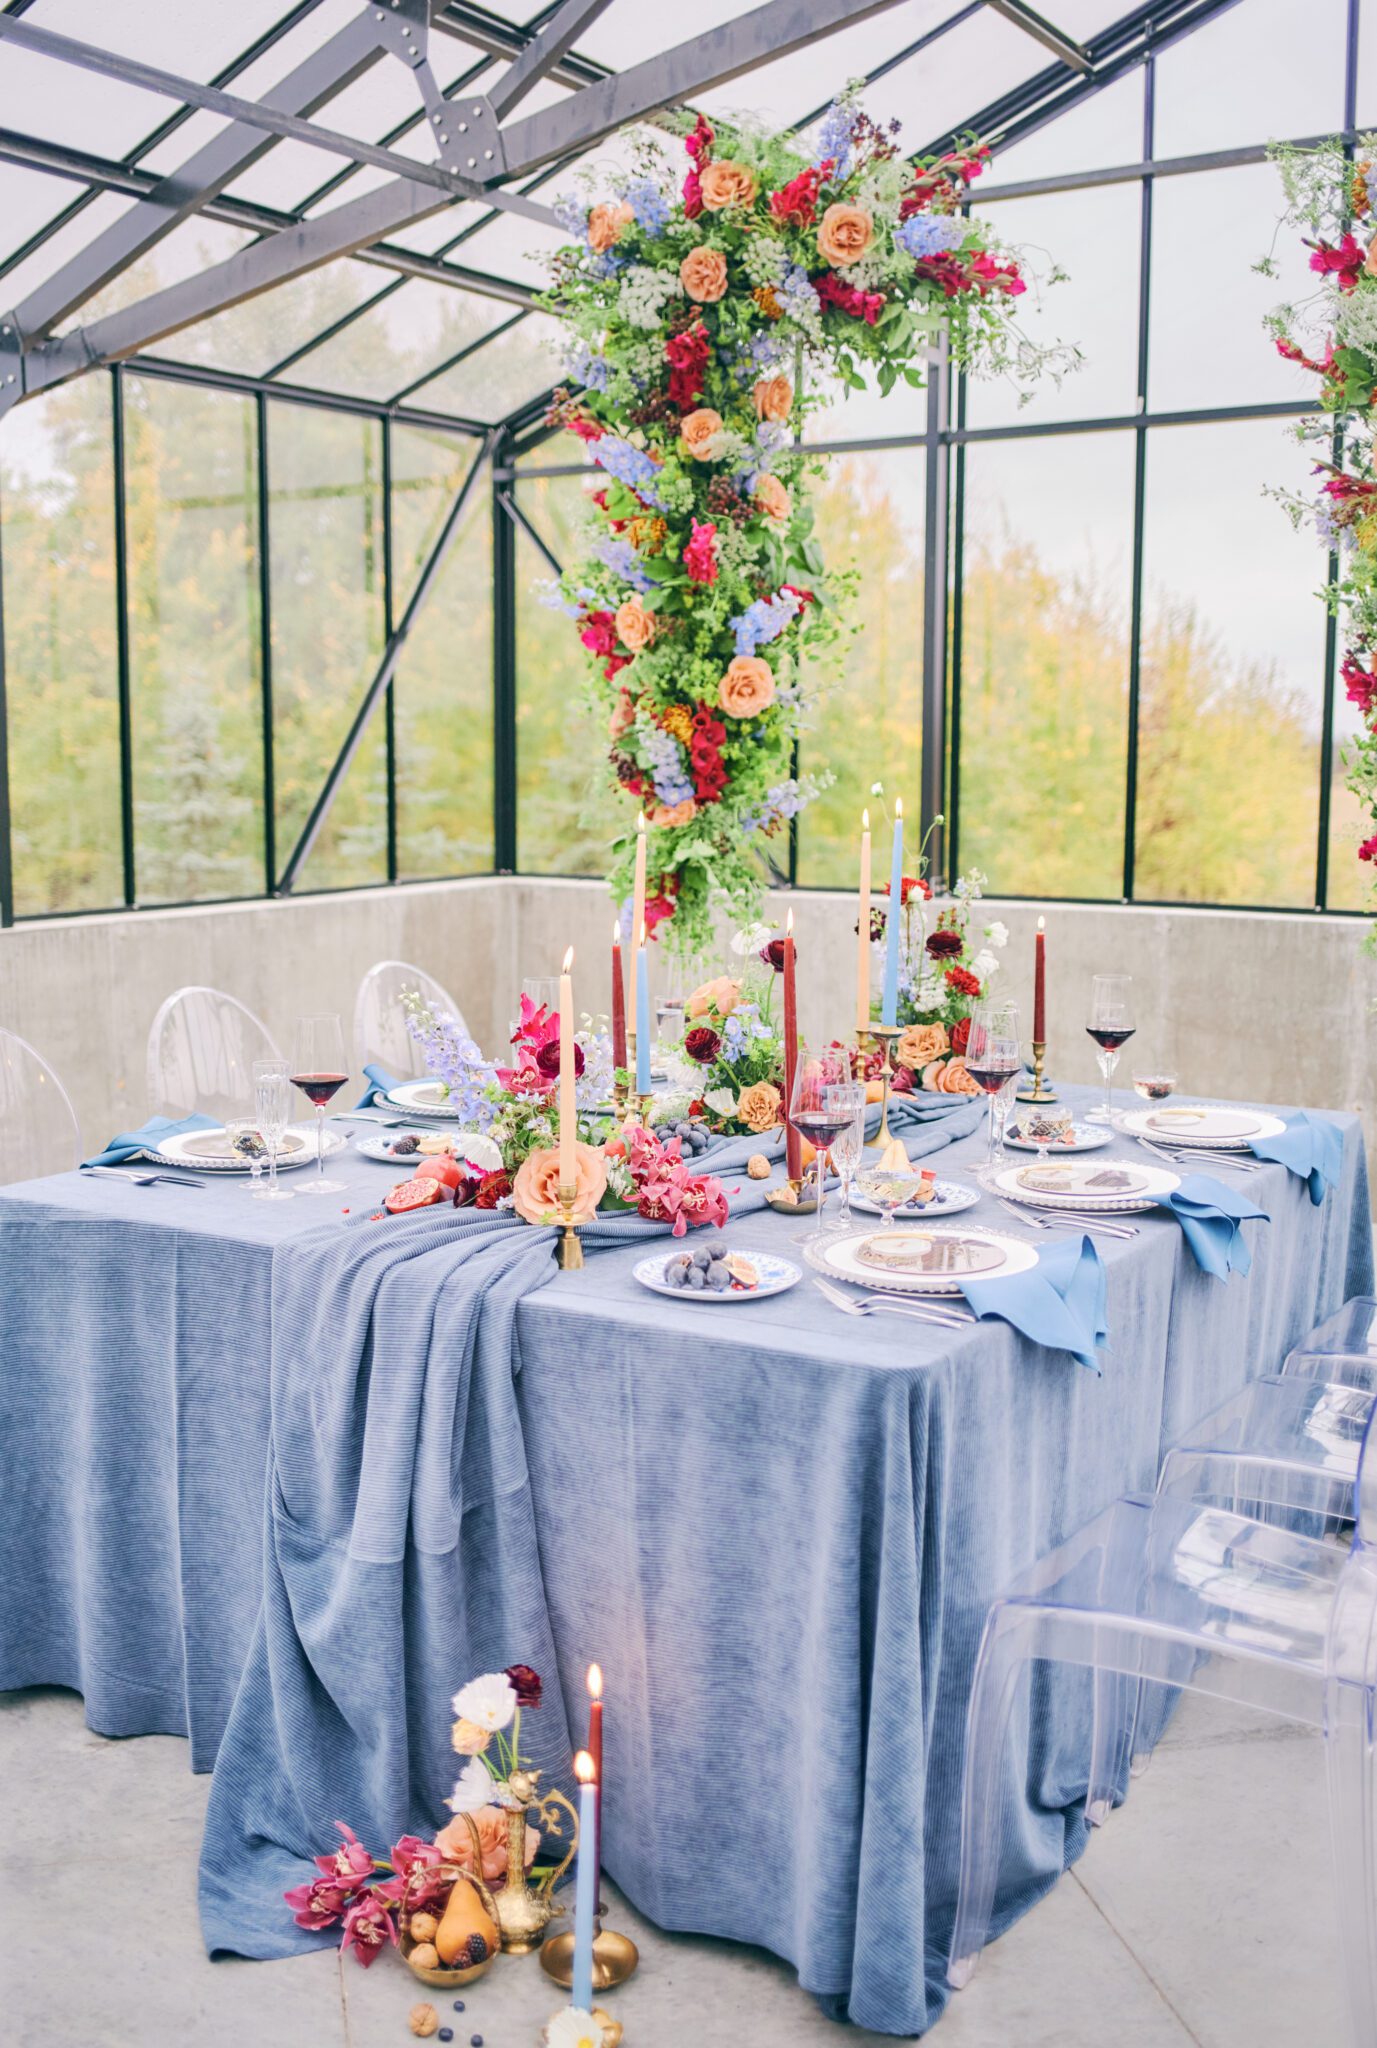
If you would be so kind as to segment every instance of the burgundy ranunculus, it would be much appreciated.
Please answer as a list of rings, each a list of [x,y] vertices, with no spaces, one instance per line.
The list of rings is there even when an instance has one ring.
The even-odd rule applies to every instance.
[[[560,1048],[558,1038],[539,1048],[535,1056],[535,1063],[541,1074],[550,1079],[558,1079],[560,1064]],[[585,1059],[583,1048],[576,1042],[574,1048],[574,1071],[577,1079],[584,1073]]]
[[[904,1065],[896,1065],[891,1076],[891,1092],[895,1094],[909,1095],[915,1092],[914,1073]]]
[[[870,939],[872,943],[880,943],[884,939],[886,924],[885,912],[872,905],[870,916]],[[859,919],[852,928],[859,934]]]
[[[518,1707],[536,1709],[540,1708],[542,1696],[542,1681],[540,1675],[527,1664],[515,1664],[507,1668],[504,1674],[516,1692]]]
[[[720,1051],[721,1037],[708,1026],[696,1026],[688,1032],[684,1041],[685,1055],[696,1063],[706,1066],[714,1063]]]
[[[783,973],[785,942],[783,938],[770,939],[760,952],[760,959],[777,973]]]
[[[491,1210],[496,1208],[499,1201],[512,1193],[512,1180],[510,1174],[503,1170],[495,1170],[485,1175],[479,1186],[475,1199],[475,1207],[481,1210]]]
[[[931,932],[926,941],[926,951],[934,959],[950,958],[960,953],[964,946],[964,941],[960,933],[949,929],[940,928]]]

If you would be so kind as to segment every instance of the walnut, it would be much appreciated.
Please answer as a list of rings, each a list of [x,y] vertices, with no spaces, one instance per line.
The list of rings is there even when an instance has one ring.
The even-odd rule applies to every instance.
[[[756,1180],[762,1180],[768,1178],[772,1170],[770,1161],[763,1155],[758,1153],[753,1155],[748,1159],[746,1169],[749,1178]]]
[[[434,1969],[439,1967],[439,1955],[433,1941],[423,1941],[418,1943],[411,1949],[409,1959],[418,1969]]]
[[[409,2015],[410,2032],[419,2037],[429,2037],[437,2032],[439,2025],[439,2016],[434,2006],[428,2003],[420,2003],[412,2008]]]
[[[419,1912],[411,1915],[409,1921],[409,1930],[414,1942],[424,1942],[432,1940],[438,1928],[438,1921],[433,1914],[426,1912]]]

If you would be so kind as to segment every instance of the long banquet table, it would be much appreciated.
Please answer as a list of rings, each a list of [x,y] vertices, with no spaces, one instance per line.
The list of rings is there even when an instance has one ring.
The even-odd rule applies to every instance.
[[[761,1944],[789,1959],[829,2011],[884,2032],[919,2034],[940,2015],[954,1895],[966,1694],[985,1608],[1006,1580],[1122,1493],[1151,1487],[1162,1448],[1373,1278],[1366,1168],[1357,1118],[1336,1114],[1344,1142],[1342,1183],[1315,1208],[1299,1178],[1270,1165],[1243,1184],[1271,1220],[1244,1224],[1253,1270],[1224,1284],[1199,1272],[1174,1220],[1153,1211],[1130,1242],[1104,1239],[1110,1338],[1102,1377],[992,1321],[954,1332],[908,1320],[844,1318],[809,1285],[735,1310],[646,1295],[630,1274],[645,1245],[592,1252],[582,1272],[556,1274],[516,1303],[506,1455],[533,1507],[538,1557],[508,1560],[559,1664],[542,1716],[543,1761],[557,1769],[582,1721],[584,1667],[595,1657],[607,1674],[605,1863],[635,1904],[659,1925]],[[190,1192],[68,1175],[0,1189],[0,1688],[51,1682],[79,1689],[98,1732],[188,1734],[195,1770],[212,1769],[254,1637],[263,1587],[273,1249],[358,1220],[397,1174],[354,1155],[335,1201],[251,1202],[241,1181]],[[1000,1926],[1038,1898],[1085,1844],[1081,1702],[1044,1693],[1011,1766],[1021,1797],[1010,1829]],[[406,1701],[412,1738],[410,1812],[338,1815],[359,1827],[435,1829],[450,1779],[448,1691],[473,1673],[444,1667],[443,1642],[414,1647],[440,1580],[501,1586],[464,1520],[447,1558],[405,1556],[398,1584],[424,1595],[405,1653],[413,1693],[423,1670],[438,1696]],[[286,1955],[311,1940],[262,1903],[310,1841],[289,1840],[261,1897],[231,1886],[202,1907],[210,1947]],[[759,1210],[732,1220],[732,1242],[780,1250],[794,1225]],[[531,1661],[529,1639],[504,1641],[500,1612],[484,1620],[498,1661]],[[943,1174],[975,1164],[984,1132],[935,1154]],[[971,1218],[1023,1234],[987,1197]],[[329,1341],[318,1357],[322,1403],[334,1397]],[[221,1807],[242,1788],[222,1761]],[[335,1811],[310,1816],[319,1845]]]

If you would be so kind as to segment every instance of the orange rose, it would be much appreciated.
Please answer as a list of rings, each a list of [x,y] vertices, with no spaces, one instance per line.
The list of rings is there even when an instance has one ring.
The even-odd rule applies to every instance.
[[[738,1100],[737,1115],[751,1131],[758,1133],[775,1128],[781,1120],[782,1098],[781,1092],[773,1083],[761,1081],[743,1090]]]
[[[725,427],[720,414],[712,408],[701,408],[687,414],[682,420],[680,432],[682,441],[689,454],[699,461],[712,461],[718,459],[725,444]]]
[[[648,814],[648,822],[651,826],[666,829],[678,827],[689,823],[697,813],[697,803],[692,797],[686,797],[672,806],[658,805]]]
[[[793,403],[793,388],[790,380],[781,374],[755,382],[752,393],[756,413],[759,420],[777,423],[787,423]]]
[[[718,699],[721,709],[734,718],[748,718],[764,710],[775,697],[775,679],[769,664],[759,656],[738,656],[733,659],[719,684]]]
[[[631,727],[635,720],[635,706],[629,690],[623,689],[609,720],[609,737],[615,740]]]
[[[964,1057],[956,1056],[946,1062],[938,1073],[936,1085],[937,1093],[978,1095],[982,1092],[978,1083],[968,1071]]]
[[[518,1215],[529,1223],[552,1223],[557,1220],[559,1199],[559,1159],[557,1146],[531,1152],[518,1170],[513,1183],[513,1205]],[[573,1220],[578,1223],[589,1222],[607,1187],[606,1163],[601,1150],[579,1142],[575,1147],[575,1193]]]
[[[727,288],[727,271],[726,260],[722,252],[700,245],[689,252],[681,262],[679,270],[680,281],[687,296],[699,303],[716,303],[725,295]]]
[[[633,595],[617,609],[614,621],[616,632],[623,644],[634,654],[649,646],[655,635],[658,621],[655,614],[644,609],[638,596]]]
[[[456,1815],[436,1837],[436,1844],[443,1852],[448,1863],[472,1872],[474,1860],[473,1841],[468,1822],[471,1817],[478,1834],[482,1877],[490,1883],[502,1878],[506,1872],[507,1817],[503,1809],[487,1805],[468,1817]],[[526,1868],[530,1867],[539,1848],[541,1835],[527,1824],[525,1833],[524,1856]]]
[[[754,500],[758,508],[771,523],[781,526],[787,522],[791,513],[791,500],[788,490],[778,478],[766,472],[758,478],[754,494]]]
[[[752,203],[758,193],[758,182],[753,172],[746,166],[727,158],[710,162],[700,173],[699,188],[704,208],[715,213],[735,205],[747,206]]]
[[[687,998],[685,1005],[685,1017],[691,1019],[703,1016],[711,1010],[724,1018],[733,1012],[741,996],[741,982],[729,976],[721,976],[704,983]]]
[[[896,1044],[895,1056],[898,1063],[906,1066],[916,1072],[949,1051],[949,1039],[945,1026],[939,1022],[911,1025],[905,1028]]]
[[[874,222],[866,208],[839,202],[828,206],[817,226],[817,241],[820,253],[831,267],[840,268],[855,264],[869,251],[874,239]]]
[[[588,240],[592,251],[603,253],[616,244],[627,226],[634,220],[634,212],[630,205],[624,202],[598,204],[590,211],[588,223]]]
[[[1377,236],[1374,236],[1373,240],[1369,243],[1363,267],[1367,275],[1377,277]]]

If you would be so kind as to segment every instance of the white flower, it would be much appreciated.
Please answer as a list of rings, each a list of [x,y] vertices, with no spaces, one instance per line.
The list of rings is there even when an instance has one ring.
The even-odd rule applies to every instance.
[[[493,1779],[481,1761],[475,1757],[466,1764],[456,1783],[452,1794],[444,1803],[456,1814],[473,1813],[492,1802],[493,1793]]]
[[[570,2005],[558,2011],[547,2024],[544,2030],[544,2039],[548,2048],[602,2048],[603,2036],[601,2025],[591,2014]]]
[[[999,971],[1000,964],[996,955],[989,948],[983,948],[971,962],[971,970],[981,981],[987,981]]]
[[[737,1096],[731,1088],[720,1088],[711,1091],[703,1097],[704,1105],[722,1117],[730,1117],[735,1115],[737,1107]]]
[[[883,783],[877,781],[871,785],[870,794],[878,796],[883,795]]]
[[[991,945],[998,949],[1002,949],[1007,944],[1009,935],[1007,926],[1001,921],[996,920],[986,927],[986,937]]]
[[[456,1717],[469,1721],[490,1732],[504,1729],[511,1722],[517,1706],[517,1694],[505,1674],[486,1674],[469,1682],[453,1697],[452,1706]]]
[[[731,941],[731,950],[740,957],[746,957],[758,953],[771,936],[771,929],[763,923],[753,922],[737,932]]]

